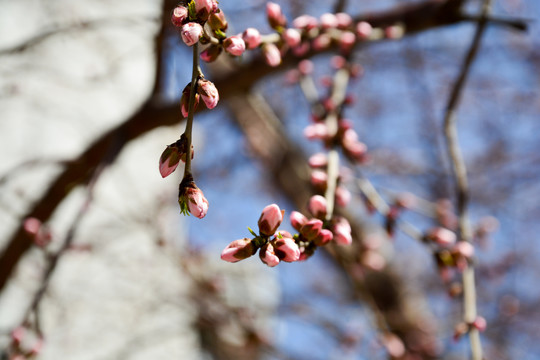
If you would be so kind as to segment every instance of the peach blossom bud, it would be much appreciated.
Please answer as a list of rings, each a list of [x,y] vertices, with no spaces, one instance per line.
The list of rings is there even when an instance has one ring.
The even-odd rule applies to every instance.
[[[161,155],[159,162],[159,171],[163,179],[168,176],[175,171],[179,163],[182,154],[181,153],[179,147],[174,144],[168,145]]]
[[[326,229],[322,229],[318,234],[314,241],[317,246],[322,246],[326,244],[332,240],[333,238],[333,234],[330,230]]]
[[[359,38],[359,39],[364,40],[368,39],[371,35],[373,30],[372,26],[368,23],[363,21],[357,24],[356,28],[356,32]]]
[[[182,95],[180,102],[181,102],[181,112],[183,116],[187,118],[188,117],[189,103],[190,96],[191,92],[191,83],[189,83],[184,89]],[[197,94],[196,93],[195,97],[193,109],[194,111],[197,107],[199,102],[199,95]]]
[[[342,56],[333,56],[331,59],[331,64],[334,69],[339,69],[343,68],[346,64],[346,59]]]
[[[32,217],[30,217],[25,219],[23,226],[24,230],[30,235],[35,236],[39,233],[40,229],[41,229],[42,223],[39,219]]]
[[[487,327],[487,323],[485,318],[481,316],[477,316],[473,323],[471,325],[479,331],[481,332],[485,331],[486,327]]]
[[[182,6],[177,6],[173,11],[171,18],[171,20],[174,26],[178,27],[182,27],[183,24],[186,19],[187,21],[188,15],[188,10],[186,7]]]
[[[278,228],[281,223],[282,223],[284,214],[284,210],[280,210],[279,206],[275,204],[271,204],[264,208],[258,221],[259,231],[261,235],[270,236],[274,235]]]
[[[216,107],[219,100],[219,94],[217,89],[212,82],[205,79],[203,79],[198,82],[198,93],[200,94],[202,99],[206,105],[208,109],[212,109]]]
[[[312,213],[314,217],[321,219],[324,219],[327,213],[327,202],[325,198],[323,196],[319,195],[315,195],[310,198],[308,206],[308,210]]]
[[[349,52],[354,44],[356,40],[356,37],[354,33],[349,31],[344,31],[340,37],[339,40],[339,44],[341,51],[345,52]]]
[[[289,237],[284,237],[282,234],[282,238],[277,238],[273,243],[274,251],[278,258],[284,261],[289,262],[298,261],[300,256],[300,250],[298,246],[293,239]]]
[[[394,26],[390,26],[385,28],[384,31],[386,38],[391,39],[398,39],[404,36],[404,30],[403,26],[396,25]]]
[[[221,53],[222,49],[222,47],[217,45],[212,44],[203,51],[201,52],[200,57],[203,61],[208,62],[212,62],[216,60]]]
[[[300,32],[296,29],[292,28],[287,28],[282,34],[283,38],[289,47],[293,48],[298,46],[299,45],[300,45],[301,40],[301,36]]]
[[[307,31],[308,31],[318,26],[318,21],[315,17],[308,15],[303,15],[298,17],[293,20],[293,27],[297,28],[298,29],[303,29]]]
[[[437,227],[430,230],[429,231],[426,236],[427,239],[436,243],[442,246],[448,247],[456,243],[456,234],[449,230],[441,227]]]
[[[305,76],[310,74],[313,72],[314,66],[312,61],[306,59],[301,61],[300,61],[298,65],[298,70],[299,70],[301,74]]]
[[[338,23],[337,17],[333,14],[329,13],[324,13],[326,14],[321,15],[320,20],[321,27],[324,29],[334,28],[337,27]]]
[[[327,184],[328,176],[326,172],[321,170],[313,170],[311,174],[311,183],[314,187],[319,188],[326,188]]]
[[[201,20],[205,21],[207,20],[209,15],[216,12],[218,9],[218,5],[216,0],[194,0],[195,4],[195,8],[197,15]]]
[[[255,254],[257,247],[253,243],[251,239],[245,238],[231,242],[223,251],[221,255],[221,259],[225,261],[233,263],[247,258]]]
[[[275,67],[281,64],[281,55],[280,51],[276,45],[272,43],[268,43],[263,45],[262,49],[265,60],[267,64],[273,67]]]
[[[203,29],[201,25],[197,23],[191,22],[188,23],[182,26],[181,31],[181,35],[182,39],[187,46],[191,46],[198,42],[201,35],[202,35]]]
[[[323,223],[321,220],[317,219],[311,219],[305,224],[301,227],[300,232],[302,236],[311,241],[318,237],[319,234],[322,229]]]
[[[458,242],[457,242],[454,248],[454,251],[465,258],[468,259],[472,258],[474,254],[474,246],[470,243],[466,241],[460,241]]]
[[[362,66],[358,64],[353,64],[350,68],[350,75],[352,78],[356,78],[362,76],[364,72],[364,70]]]
[[[350,27],[352,24],[352,18],[349,14],[342,12],[335,14],[337,21],[337,27],[341,29],[344,29]]]
[[[300,57],[306,54],[310,49],[310,44],[307,42],[302,42],[300,45],[292,49],[293,54],[296,56]]]
[[[383,344],[392,358],[400,358],[404,355],[406,351],[405,346],[402,340],[396,335],[392,333],[385,333],[382,342]]]
[[[327,166],[328,160],[326,154],[322,153],[316,153],[309,158],[308,163],[310,167],[315,168],[319,168]]]
[[[259,256],[262,262],[266,264],[267,266],[272,267],[278,265],[280,261],[279,257],[275,254],[275,252],[274,248],[271,243],[267,243],[261,248],[259,252]]]
[[[308,219],[302,214],[296,211],[292,211],[290,217],[290,221],[292,226],[298,231],[300,231],[301,227],[308,222]]]
[[[331,42],[331,37],[327,34],[323,33],[318,36],[313,40],[312,45],[313,49],[316,51],[320,51],[324,50],[330,46]]]
[[[225,15],[223,11],[222,11],[211,14],[208,19],[208,23],[211,29],[215,31],[219,31],[224,32],[228,27],[228,23],[226,19]]]
[[[192,180],[183,179],[180,185],[179,198],[179,203],[181,208],[181,212],[187,215],[188,212],[192,214],[196,217],[200,219],[204,218],[208,210],[209,204],[203,193],[195,184]]]
[[[344,245],[350,245],[352,242],[351,227],[349,223],[345,218],[341,217],[337,217],[334,219],[334,223],[332,227],[332,231],[334,235],[334,240],[338,243]]]
[[[248,28],[243,32],[242,37],[246,45],[247,49],[252,49],[258,47],[261,43],[261,37],[260,33],[257,29],[253,28]]]
[[[272,2],[268,2],[266,8],[268,21],[271,27],[276,30],[281,27],[285,27],[286,23],[286,19],[282,12],[280,5],[277,4]]]
[[[344,207],[346,207],[349,203],[351,199],[351,195],[350,191],[346,188],[342,186],[338,186],[336,189],[336,193],[335,194],[336,198],[336,202],[339,206]]]
[[[314,123],[316,124],[311,124],[309,125],[305,128],[303,133],[306,138],[310,140],[318,139],[322,140],[327,139],[329,135],[327,126],[323,123]]]
[[[223,41],[223,46],[225,50],[225,51],[234,56],[239,56],[243,54],[245,50],[245,43],[243,39],[238,35],[233,36],[229,37]]]

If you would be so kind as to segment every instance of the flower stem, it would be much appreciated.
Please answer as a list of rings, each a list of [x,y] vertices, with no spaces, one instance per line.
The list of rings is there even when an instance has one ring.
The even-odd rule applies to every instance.
[[[191,88],[188,109],[188,115],[185,129],[184,133],[186,140],[186,145],[187,153],[184,171],[184,178],[185,178],[191,175],[191,156],[192,136],[192,132],[195,102],[195,98],[197,91],[198,79],[200,72],[199,64],[198,43],[196,43],[192,46],[193,50],[193,66],[192,73]]]

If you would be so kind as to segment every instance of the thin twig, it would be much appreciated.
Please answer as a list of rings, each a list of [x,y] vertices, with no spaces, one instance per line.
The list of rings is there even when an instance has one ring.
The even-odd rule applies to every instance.
[[[188,110],[188,115],[185,129],[184,134],[186,138],[186,150],[188,154],[186,158],[184,173],[184,178],[191,176],[191,158],[192,132],[195,102],[195,98],[197,91],[198,82],[198,78],[200,74],[199,61],[198,46],[198,42],[193,45],[193,63],[192,74],[191,87]]]

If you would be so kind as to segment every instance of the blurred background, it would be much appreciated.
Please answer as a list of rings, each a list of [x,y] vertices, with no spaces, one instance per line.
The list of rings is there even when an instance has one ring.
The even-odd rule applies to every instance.
[[[184,129],[179,106],[181,91],[191,78],[191,53],[169,21],[175,1],[0,0],[0,359],[11,359],[13,330],[24,324],[23,348],[32,349],[41,331],[45,341],[37,359],[465,359],[470,351],[467,338],[452,338],[463,311],[458,281],[442,281],[429,248],[398,230],[391,240],[384,233],[385,217],[368,212],[357,185],[359,178],[369,180],[390,205],[405,195],[416,199],[412,209],[403,212],[398,221],[410,223],[423,233],[437,224],[436,213],[455,201],[455,191],[443,136],[443,117],[448,98],[475,30],[475,21],[452,21],[428,11],[413,19],[414,30],[400,39],[369,42],[356,48],[353,60],[363,67],[363,76],[352,81],[349,90],[355,101],[345,112],[369,150],[370,162],[351,170],[345,184],[354,196],[347,210],[358,232],[352,247],[330,246],[306,261],[269,268],[255,257],[235,264],[220,261],[220,252],[231,241],[248,236],[247,226],[254,228],[264,206],[274,202],[287,211],[304,210],[311,191],[305,159],[323,148],[303,138],[302,129],[310,123],[310,108],[297,84],[290,83],[288,73],[299,60],[289,56],[276,70],[265,65],[256,51],[237,59],[226,59],[203,69],[207,78],[215,82],[222,97],[217,109],[196,114],[194,129],[194,177],[211,205],[204,220],[179,215],[177,194],[181,170],[162,180],[157,162],[165,146],[176,141]],[[540,193],[539,118],[540,52],[539,1],[497,0],[493,7],[493,17],[526,19],[528,31],[489,23],[457,112],[460,144],[468,167],[470,187],[470,219],[476,230],[498,222],[497,231],[476,239],[478,311],[488,322],[482,337],[486,359],[538,359],[540,322],[538,280]],[[290,21],[303,13],[317,17],[337,9],[358,18],[374,14],[405,14],[405,6],[424,1],[282,1],[277,1]],[[228,34],[240,33],[249,26],[269,34],[264,1],[220,1],[229,23]],[[22,230],[23,220],[31,216],[43,221],[51,231],[51,243],[41,249]],[[332,73],[332,50],[311,56],[315,65],[314,78],[323,95],[325,78]],[[460,9],[472,17],[480,13],[481,0],[469,0]],[[51,260],[68,240],[48,278]]]

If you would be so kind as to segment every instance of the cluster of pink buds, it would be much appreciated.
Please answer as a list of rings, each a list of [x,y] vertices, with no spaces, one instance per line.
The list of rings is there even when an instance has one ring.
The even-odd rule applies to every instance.
[[[295,239],[287,231],[277,231],[283,220],[284,212],[275,204],[271,204],[264,208],[258,221],[259,235],[248,228],[254,237],[252,238],[245,238],[233,241],[224,249],[221,255],[221,259],[230,262],[236,262],[252,256],[259,250],[259,256],[262,262],[271,267],[278,265],[281,261],[290,262],[298,261],[300,258],[300,250]]]
[[[315,192],[319,194],[324,194],[328,185],[328,176],[326,171],[327,163],[327,155],[323,153],[316,153],[309,158],[308,163],[312,169],[311,178],[311,183]],[[341,184],[341,180],[342,176],[339,176],[335,194],[335,198],[336,204],[342,207],[346,207],[349,203],[351,199],[351,194],[349,190]]]
[[[219,99],[219,94],[217,89],[214,84],[210,81],[205,79],[201,75],[197,82],[197,91],[194,99],[193,110],[197,109],[199,103],[200,97],[202,99],[208,109],[212,109],[216,107],[218,103]],[[188,116],[189,105],[189,101],[191,93],[192,87],[191,83],[187,84],[182,93],[181,101],[181,112],[184,118]]]
[[[13,330],[11,334],[11,344],[10,349],[11,353],[10,360],[27,360],[36,358],[42,351],[43,345],[43,340],[40,336],[36,337],[36,335],[24,326],[19,326]]]
[[[487,327],[487,323],[485,318],[481,316],[477,316],[473,322],[469,323],[461,322],[456,325],[454,331],[453,337],[455,342],[464,335],[468,333],[471,329],[475,329],[480,332],[484,332]]]
[[[452,277],[453,269],[463,271],[473,259],[475,251],[474,247],[470,242],[464,241],[456,241],[456,234],[447,229],[438,227],[431,229],[424,237],[424,241],[438,245],[434,252],[435,259],[441,276],[445,282],[449,282]]]

